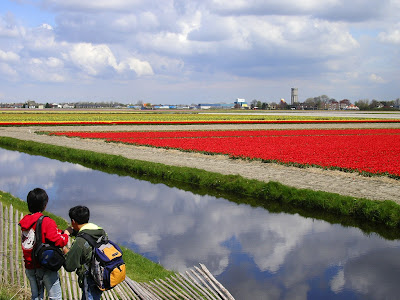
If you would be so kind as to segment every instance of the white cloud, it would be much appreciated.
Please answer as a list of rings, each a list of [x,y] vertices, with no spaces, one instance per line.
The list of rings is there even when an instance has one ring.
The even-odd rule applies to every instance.
[[[210,2],[213,10],[222,15],[246,15],[269,16],[275,15],[292,16],[311,16],[331,20],[344,20],[350,22],[357,22],[377,18],[382,18],[390,7],[390,0],[370,0],[369,5],[365,5],[364,0],[354,0],[350,2],[343,0],[332,0],[326,1],[310,0],[306,1],[286,0],[271,0],[267,1],[253,0],[246,1],[242,0],[215,0]]]
[[[159,22],[158,18],[154,13],[147,11],[146,12],[140,13],[138,16],[138,22],[141,26],[142,29],[148,30],[152,30],[156,28],[160,25]]]
[[[171,58],[165,56],[157,55],[153,55],[149,57],[149,59],[152,63],[151,65],[157,74],[179,75],[182,76],[184,75],[184,66],[185,64],[183,59]]]
[[[150,63],[133,57],[129,57],[117,63],[117,60],[110,48],[106,44],[98,45],[94,45],[90,43],[81,43],[77,44],[73,44],[68,54],[71,61],[83,71],[92,76],[98,76],[107,71],[107,69],[112,69],[118,73],[122,73],[126,70],[130,70],[135,72],[137,76],[153,75],[154,73]]]
[[[330,0],[322,2],[317,0],[300,1],[292,0],[272,0],[268,1],[252,0],[214,0],[211,1],[214,8],[219,12],[225,13],[254,14],[263,14],[274,13],[278,11],[282,13],[286,12],[286,13],[297,10],[299,12],[307,12],[322,9],[327,7],[331,7],[339,1],[335,0]]]
[[[126,14],[128,15],[123,15],[118,18],[117,18],[114,20],[112,25],[118,30],[124,32],[130,32],[138,26],[138,22],[137,18],[135,14]]]
[[[43,0],[43,6],[59,10],[73,10],[71,11],[82,10],[94,11],[105,10],[123,10],[128,8],[132,8],[136,7],[144,2],[143,0],[115,0],[111,1],[107,0],[87,0],[83,1],[79,0],[70,0],[66,1],[60,0]]]
[[[8,77],[8,79],[10,79],[9,76],[13,77],[13,78],[17,76],[18,74],[16,70],[7,64],[5,63],[0,63],[0,72]]]
[[[51,25],[47,24],[43,24],[39,27],[47,30],[53,30],[53,27]]]
[[[110,49],[107,45],[93,45],[89,43],[78,43],[80,44],[73,45],[69,53],[69,56],[72,62],[90,75],[96,76],[107,67],[111,67],[117,70],[121,69],[121,65],[117,64],[115,57]]]
[[[46,65],[52,68],[56,68],[63,67],[64,65],[63,61],[60,59],[53,57],[49,57],[45,63],[46,63]]]
[[[28,65],[26,72],[32,79],[37,80],[41,82],[62,82],[67,81],[62,69],[64,65],[61,60],[53,57],[48,58],[33,58],[29,60]]]
[[[20,60],[20,56],[17,54],[13,52],[9,51],[5,52],[0,49],[0,61],[11,62],[15,62]]]
[[[0,17],[0,37],[9,38],[18,38],[23,30],[23,28],[16,23],[14,15],[9,12],[4,15],[4,16]]]
[[[55,38],[54,30],[51,26],[46,24],[43,24],[37,27],[27,30],[23,37],[24,38],[23,42],[26,48],[31,50],[38,51],[44,51],[42,52],[50,51],[58,46],[58,44]]]
[[[379,34],[379,38],[382,42],[391,43],[397,45],[399,45],[400,43],[400,23],[399,23],[395,26],[391,28],[386,32],[382,32]]]
[[[152,68],[148,61],[142,61],[138,59],[134,58],[128,58],[126,61],[126,63],[129,67],[129,69],[135,71],[135,72],[138,76],[149,75],[153,75],[154,73]]]
[[[385,83],[385,80],[380,76],[376,74],[370,74],[369,77],[368,77],[371,82],[378,83]]]
[[[2,153],[0,156],[0,163],[14,164],[18,164],[18,162],[20,162],[22,154],[18,152],[6,151],[8,152],[3,151],[6,153]],[[23,166],[22,162],[18,167]]]
[[[330,282],[330,286],[331,290],[335,293],[337,293],[341,292],[345,284],[345,277],[344,272],[343,270],[339,270],[339,272],[332,278]]]

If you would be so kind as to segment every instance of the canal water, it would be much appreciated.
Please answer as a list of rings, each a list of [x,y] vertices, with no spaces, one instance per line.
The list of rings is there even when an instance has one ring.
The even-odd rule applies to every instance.
[[[272,213],[263,208],[236,203],[223,198],[198,194],[165,185],[93,170],[79,165],[2,149],[0,147],[0,189],[25,200],[28,192],[37,186],[47,190],[50,198],[47,210],[68,220],[68,208],[82,203],[91,209],[91,221],[102,226],[113,240],[172,270],[183,271],[200,263],[205,264],[218,280],[238,299],[400,299],[400,241],[386,239],[375,233],[367,234],[358,228],[348,227],[294,214],[282,213]]]

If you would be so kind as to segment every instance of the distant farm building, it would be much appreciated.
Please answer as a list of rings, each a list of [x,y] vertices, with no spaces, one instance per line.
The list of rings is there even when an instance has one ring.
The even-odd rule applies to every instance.
[[[328,102],[328,110],[339,110],[340,108],[339,102],[338,101],[334,99],[330,99]]]
[[[240,108],[249,109],[249,106],[245,99],[239,98],[238,97],[234,103],[235,108]]]

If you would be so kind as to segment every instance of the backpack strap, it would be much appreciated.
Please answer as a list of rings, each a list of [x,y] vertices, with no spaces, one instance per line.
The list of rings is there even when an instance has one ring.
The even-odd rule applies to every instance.
[[[82,237],[84,239],[90,244],[92,248],[95,248],[97,245],[97,241],[90,235],[84,232],[79,232],[81,233],[78,233],[77,237]]]
[[[93,259],[95,255],[95,248],[98,248],[103,242],[103,235],[100,239],[99,237],[100,242],[94,238],[94,237],[87,233],[83,232],[79,232],[76,237],[80,237],[87,241],[92,248],[92,252],[91,259]],[[89,272],[90,267],[86,262],[85,265],[85,269],[91,274],[90,270]]]
[[[47,216],[42,215],[37,221],[36,223],[35,236],[35,246],[36,248],[38,244],[39,245],[43,243],[42,236],[42,223],[43,219]]]
[[[100,245],[108,242],[108,239],[106,235],[102,235],[101,237],[97,239],[90,235],[90,234],[83,232],[79,232],[77,235],[77,237],[81,237],[85,239],[92,247],[93,248],[99,247]]]
[[[32,250],[32,261],[38,264],[35,253],[38,248],[43,244],[42,235],[42,222],[45,216],[43,215],[41,216],[40,216],[36,223],[35,234],[35,242]]]

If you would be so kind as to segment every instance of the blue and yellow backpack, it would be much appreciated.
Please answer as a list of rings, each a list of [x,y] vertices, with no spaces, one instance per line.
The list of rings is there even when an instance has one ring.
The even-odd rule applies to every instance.
[[[122,257],[123,253],[119,246],[104,236],[97,240],[87,233],[81,232],[76,236],[85,239],[93,248],[92,256],[89,269],[92,277],[100,290],[105,291],[113,288],[124,280],[126,275],[126,266]]]

